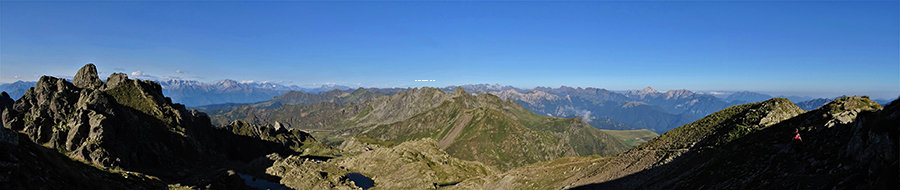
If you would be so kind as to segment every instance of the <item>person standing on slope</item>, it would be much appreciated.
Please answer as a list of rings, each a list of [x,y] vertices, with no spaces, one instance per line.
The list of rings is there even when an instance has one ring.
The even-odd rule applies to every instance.
[[[795,128],[794,137],[793,135],[792,143],[791,143],[793,148],[798,150],[800,149],[803,142],[802,143],[802,139],[799,134],[799,129]]]

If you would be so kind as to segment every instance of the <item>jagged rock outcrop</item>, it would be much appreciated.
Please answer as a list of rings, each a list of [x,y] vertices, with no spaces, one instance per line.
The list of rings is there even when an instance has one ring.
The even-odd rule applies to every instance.
[[[331,162],[325,162],[318,160],[297,156],[292,156],[284,158],[274,154],[266,157],[270,160],[274,163],[266,169],[266,173],[275,176],[282,178],[278,182],[294,189],[350,189],[357,189],[355,185],[343,175],[351,172],[347,169]]]
[[[3,109],[2,122],[5,128],[23,132],[28,141],[53,149],[66,156],[106,170],[118,170],[154,176],[163,181],[191,185],[234,186],[230,180],[236,177],[219,168],[229,160],[248,161],[270,153],[294,153],[309,149],[324,147],[302,131],[277,130],[273,127],[241,126],[230,128],[214,128],[206,114],[193,110],[188,110],[182,105],[172,103],[170,99],[163,96],[160,85],[151,81],[133,80],[121,73],[111,74],[105,83],[98,79],[95,66],[89,64],[80,69],[72,83],[62,79],[45,76],[9,109]]]
[[[452,157],[437,147],[436,140],[426,138],[421,140],[405,142],[390,148],[380,148],[364,152],[358,155],[339,162],[338,165],[355,170],[364,175],[373,177],[377,187],[385,189],[432,189],[440,185],[456,183],[468,179],[495,174],[497,170],[478,162],[467,161]]]
[[[118,167],[162,172],[168,168],[190,165],[188,159],[206,159],[199,156],[206,154],[197,142],[185,137],[188,126],[199,126],[199,118],[189,114],[184,108],[163,98],[158,84],[146,81],[128,79],[124,74],[112,74],[106,83],[101,82],[97,76],[96,69],[91,63],[79,70],[73,84],[61,79],[45,76],[40,79],[35,88],[30,89],[6,114],[3,121],[9,129],[24,131],[33,142],[40,144],[45,144],[50,148],[58,149],[70,156],[102,167],[113,168]],[[181,156],[197,156],[199,157],[186,159]]]
[[[3,91],[4,92],[0,92],[0,109],[12,107],[12,106],[15,102],[10,96],[7,92]]]
[[[223,144],[230,144],[230,149],[221,151],[233,158],[239,158],[245,160],[253,159],[269,153],[274,153],[289,154],[293,152],[301,152],[305,154],[322,155],[332,155],[337,154],[341,151],[317,142],[310,134],[297,129],[287,129],[269,125],[258,126],[249,124],[241,120],[236,120],[230,124],[221,128],[237,135],[251,138],[232,144],[229,142],[219,142]],[[252,141],[249,139],[259,139],[263,141]],[[228,141],[234,141],[234,139],[222,139]]]
[[[2,92],[0,92],[0,128],[3,128],[4,124],[2,121],[2,114],[5,113],[4,110],[12,107],[12,105],[16,102],[4,91]]]
[[[442,185],[452,184],[468,179],[475,179],[494,174],[496,169],[477,162],[466,161],[451,157],[436,146],[436,141],[432,139],[413,140],[391,147],[380,147],[372,150],[361,152],[354,156],[334,158],[326,161],[296,156],[282,158],[272,154],[266,159],[274,161],[273,165],[266,170],[267,174],[281,177],[281,183],[295,189],[345,189],[356,186],[346,178],[345,174],[355,172],[371,177],[377,189],[435,189]]]
[[[98,75],[98,72],[95,66],[91,62],[80,69],[76,74],[72,82],[76,87],[81,88],[89,88],[93,89],[98,87],[103,84]]]
[[[128,189],[143,190],[166,189],[165,183],[154,177],[140,173],[102,169],[80,162],[71,159],[65,155],[59,153],[55,150],[46,148],[31,141],[23,134],[4,128],[0,128],[0,189],[85,189],[108,190]]]

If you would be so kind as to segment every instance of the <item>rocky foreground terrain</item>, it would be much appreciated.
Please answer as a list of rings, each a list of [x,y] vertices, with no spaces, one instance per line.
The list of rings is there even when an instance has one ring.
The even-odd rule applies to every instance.
[[[13,189],[90,189],[96,187],[115,189],[158,189],[174,185],[181,187],[249,188],[241,183],[235,171],[252,173],[255,169],[241,163],[272,153],[291,154],[319,148],[327,152],[329,148],[320,145],[306,133],[295,130],[278,129],[271,126],[249,126],[245,125],[214,127],[204,113],[188,109],[162,96],[160,86],[154,82],[128,79],[127,75],[119,73],[113,74],[104,82],[100,80],[95,67],[90,64],[80,69],[72,82],[45,76],[21,98],[9,107],[3,108],[2,118],[4,139],[3,144],[4,172],[0,172],[3,186]]]

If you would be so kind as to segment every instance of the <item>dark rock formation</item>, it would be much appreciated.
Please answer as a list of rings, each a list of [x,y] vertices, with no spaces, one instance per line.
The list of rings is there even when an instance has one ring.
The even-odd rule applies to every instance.
[[[95,65],[89,64],[80,69],[72,83],[62,79],[45,76],[9,109],[3,109],[2,122],[7,129],[23,132],[31,142],[57,151],[71,158],[105,169],[122,170],[157,176],[163,181],[205,186],[219,179],[234,179],[235,175],[225,175],[221,172],[208,173],[211,169],[220,168],[229,160],[250,160],[273,152],[282,153],[292,153],[305,143],[316,143],[308,134],[298,131],[279,131],[272,128],[272,132],[256,136],[232,133],[231,129],[214,128],[205,113],[186,109],[182,104],[173,104],[170,99],[163,96],[160,85],[151,81],[133,80],[121,73],[113,73],[104,83],[98,79]],[[279,141],[268,141],[269,134]]]
[[[4,92],[0,92],[0,109],[5,108],[11,107],[15,102],[10,96],[7,92],[3,91]]]
[[[96,88],[103,84],[98,75],[96,67],[91,63],[90,63],[79,69],[72,82],[76,87],[83,88]]]
[[[58,149],[70,156],[103,167],[122,167],[155,173],[164,173],[165,167],[158,167],[165,164],[174,167],[191,165],[179,157],[185,154],[196,156],[200,155],[203,149],[179,132],[184,133],[186,124],[200,123],[185,113],[184,106],[175,105],[162,99],[158,85],[151,82],[129,79],[121,74],[113,74],[107,83],[102,83],[96,76],[96,68],[90,64],[79,70],[73,84],[61,79],[45,76],[40,79],[35,88],[30,89],[6,114],[3,121],[8,128],[25,132],[32,141],[39,144],[45,144],[50,148]]]
[[[4,113],[4,110],[8,109],[6,108],[11,108],[14,103],[15,103],[13,99],[4,91],[2,92],[0,92],[0,114]],[[3,128],[4,125],[3,122],[0,122],[0,128]]]
[[[788,189],[892,189],[898,186],[898,137],[900,133],[900,106],[896,101],[884,108],[865,97],[854,96],[837,99],[819,108],[782,121],[773,120],[773,126],[748,131],[726,143],[713,143],[728,135],[686,129],[689,125],[674,130],[617,157],[610,168],[603,171],[586,171],[587,176],[579,180],[578,185],[591,181],[598,183],[580,187],[584,189]],[[790,146],[792,132],[798,128],[803,139],[803,145],[797,149]],[[687,132],[708,135],[700,141],[685,140]],[[737,114],[724,120],[737,120],[756,117],[752,115]],[[725,122],[717,125],[739,128],[743,125]],[[650,151],[661,149],[670,150],[664,154],[654,154]],[[670,134],[674,132],[682,132],[682,134]]]

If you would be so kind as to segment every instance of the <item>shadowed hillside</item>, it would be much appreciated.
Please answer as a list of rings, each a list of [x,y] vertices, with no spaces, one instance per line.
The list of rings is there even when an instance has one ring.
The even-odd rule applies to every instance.
[[[833,189],[890,189],[899,183],[897,151],[900,110],[896,102],[883,109],[866,97],[855,96],[838,99],[816,110],[804,112],[785,99],[774,98],[763,102],[733,106],[664,134],[644,144],[612,157],[569,157],[537,163],[514,169],[502,174],[464,181],[458,184],[458,188],[549,189],[571,188],[584,189]],[[793,131],[798,127],[805,143],[799,150],[789,147]]]
[[[773,126],[749,133],[728,143],[701,148],[694,148],[664,164],[606,182],[584,186],[588,188],[664,188],[698,189],[711,188],[738,189],[754,188],[767,189],[858,189],[888,189],[898,184],[897,161],[898,110],[897,105],[893,104],[882,110],[881,106],[865,97],[854,96],[838,99],[820,108],[781,122]],[[793,149],[789,146],[791,134],[794,128],[799,128],[805,144],[799,149]],[[657,145],[672,145],[674,141],[664,144],[648,143],[646,147]],[[706,137],[705,142],[716,142]],[[594,177],[585,180],[602,179]]]

